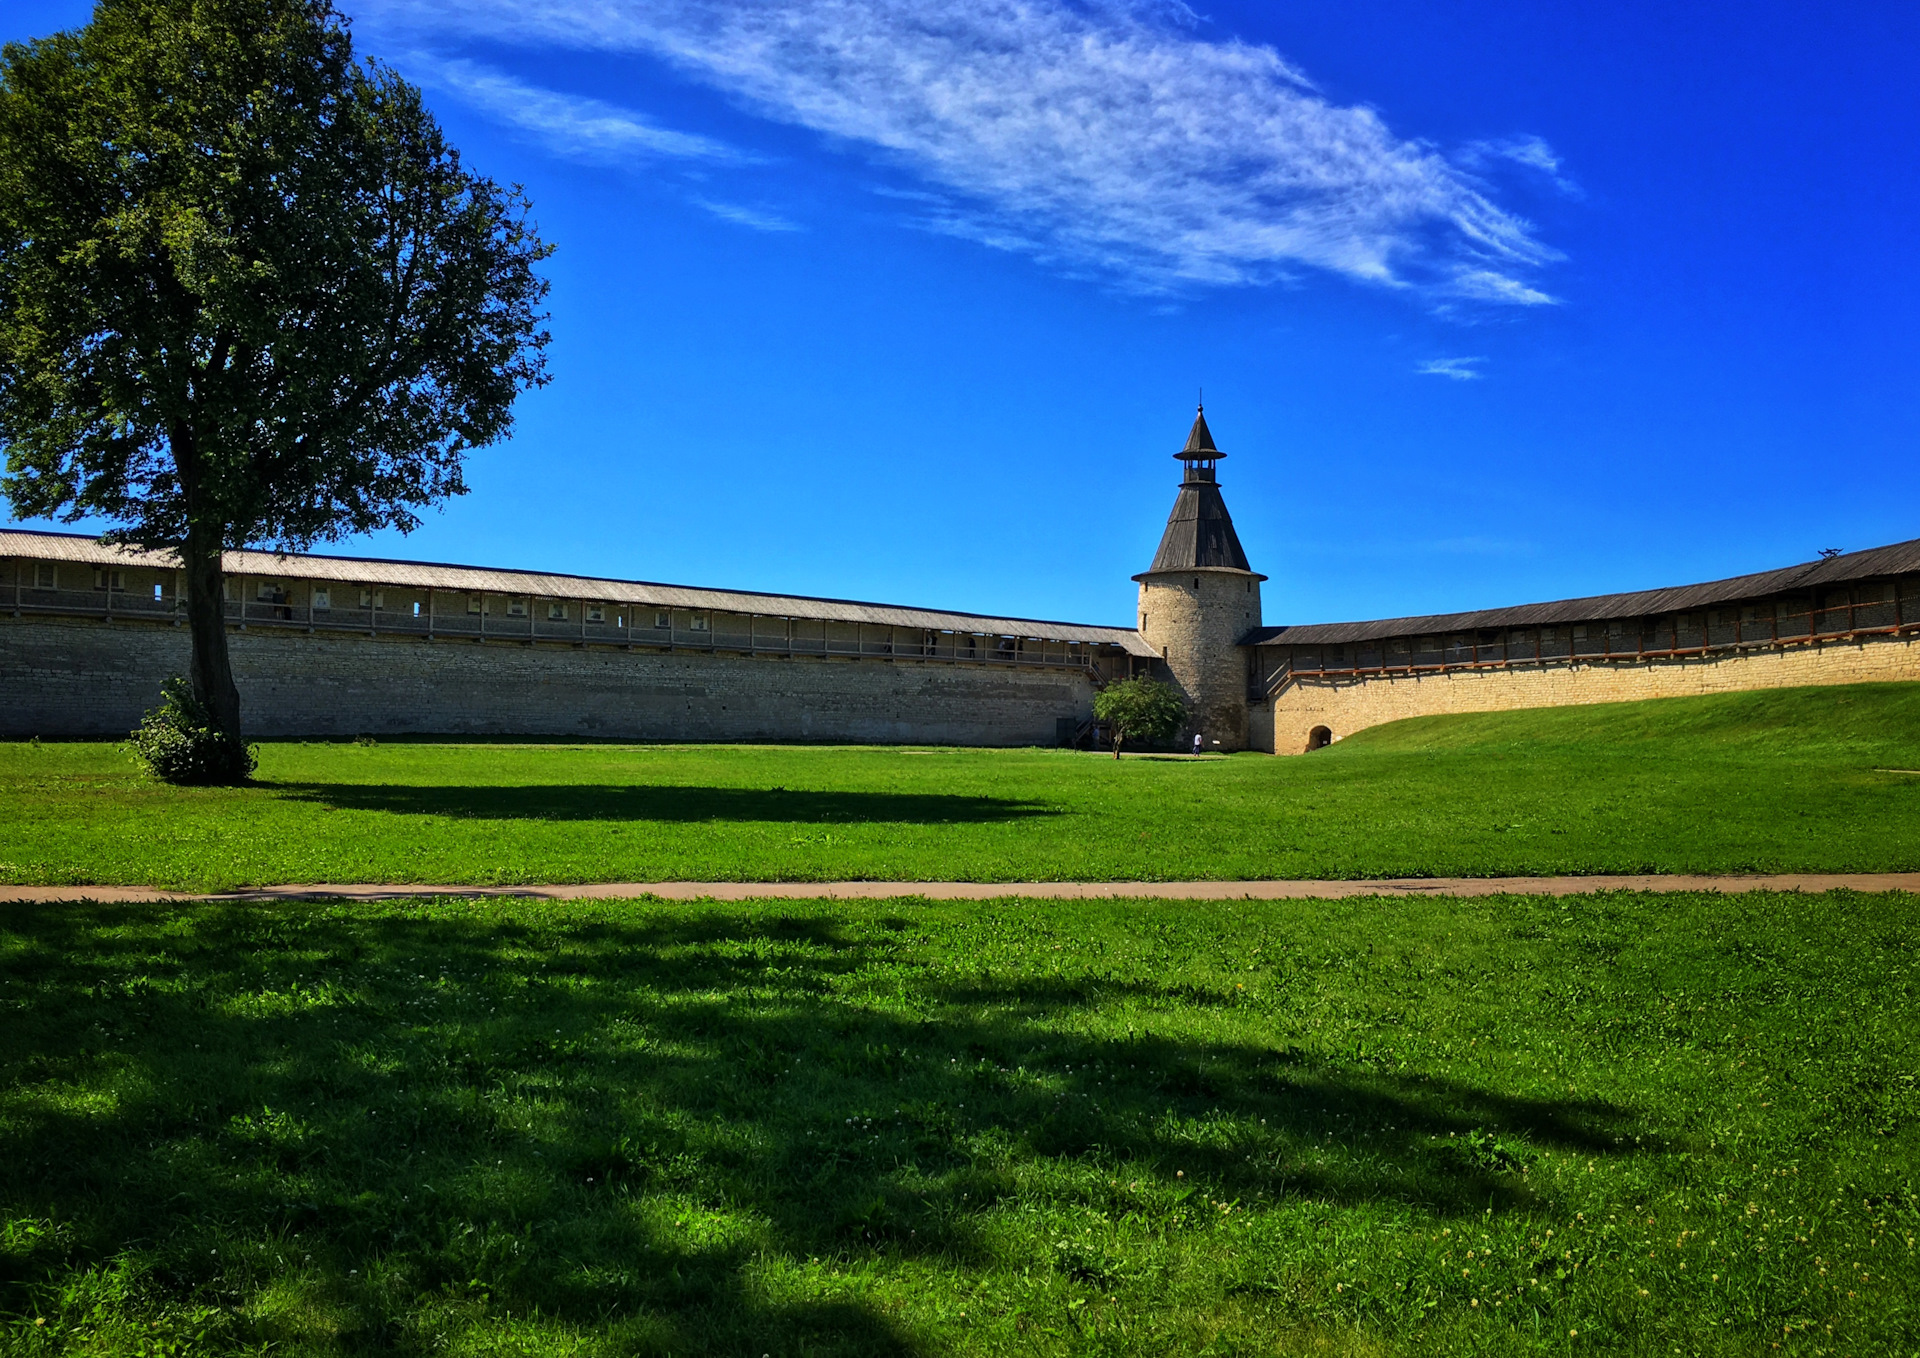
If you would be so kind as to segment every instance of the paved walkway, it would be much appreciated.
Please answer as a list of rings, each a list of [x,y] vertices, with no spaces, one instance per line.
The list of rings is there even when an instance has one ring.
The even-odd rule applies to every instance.
[[[1776,890],[1820,892],[1843,889],[1871,892],[1900,891],[1920,893],[1920,872],[1867,874],[1659,875],[1354,880],[974,883],[962,882],[707,882],[615,883],[501,887],[357,884],[304,884],[266,887],[203,895],[122,886],[0,887],[0,902],[97,901],[155,902],[199,900],[241,902],[334,898],[369,900],[443,896],[559,900],[655,897],[672,900],[829,899],[883,899],[913,896],[946,900],[980,900],[1013,897],[1056,899],[1110,899],[1279,900],[1421,895],[1484,896],[1503,894],[1575,895],[1618,890],[1659,892]]]

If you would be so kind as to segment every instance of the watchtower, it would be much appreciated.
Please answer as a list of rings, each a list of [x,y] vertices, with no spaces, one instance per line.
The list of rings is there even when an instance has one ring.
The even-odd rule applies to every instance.
[[[1241,638],[1261,625],[1260,583],[1268,578],[1251,570],[1220,492],[1215,468],[1224,454],[1216,446],[1200,406],[1185,446],[1175,456],[1184,466],[1183,479],[1158,550],[1149,569],[1133,577],[1139,584],[1139,632],[1161,657],[1189,706],[1190,736],[1198,732],[1210,748],[1216,740],[1223,751],[1245,749],[1248,742],[1247,661]]]

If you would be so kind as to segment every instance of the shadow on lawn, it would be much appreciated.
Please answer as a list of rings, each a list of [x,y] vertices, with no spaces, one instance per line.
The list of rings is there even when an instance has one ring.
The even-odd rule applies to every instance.
[[[708,821],[957,824],[1007,821],[1058,814],[1044,803],[994,797],[915,793],[862,792],[649,785],[415,786],[411,785],[280,782],[269,785],[287,800],[314,802],[338,809],[496,820],[704,822]]]
[[[657,914],[637,924],[516,922],[515,911],[363,916],[208,906],[159,909],[19,906],[0,982],[20,998],[0,1060],[0,1201],[5,1216],[65,1222],[67,1243],[0,1250],[0,1313],[32,1311],[75,1268],[140,1258],[152,1299],[233,1306],[258,1295],[275,1271],[245,1252],[280,1250],[326,1300],[347,1349],[424,1349],[436,1325],[497,1323],[504,1313],[607,1334],[632,1351],[917,1353],[923,1345],[877,1310],[764,1281],[791,1262],[923,1257],[964,1273],[1028,1266],[1103,1288],[1127,1286],[1134,1264],[1093,1247],[1035,1244],[1032,1257],[1007,1258],[1002,1202],[1081,1203],[1161,1235],[1215,1228],[1215,1200],[1255,1205],[1296,1196],[1354,1208],[1395,1199],[1449,1215],[1534,1201],[1514,1168],[1468,1135],[1498,1128],[1506,1145],[1618,1152],[1625,1114],[1601,1102],[1528,1100],[1427,1075],[1361,1070],[1233,1042],[1073,1036],[1048,1026],[1130,996],[1227,1008],[1235,997],[1107,978],[916,978],[912,921],[888,921],[862,936],[818,915]],[[300,1346],[296,1321],[265,1318],[235,1340]],[[886,1007],[910,987],[918,1008]],[[61,1087],[114,1092],[70,1099]]]

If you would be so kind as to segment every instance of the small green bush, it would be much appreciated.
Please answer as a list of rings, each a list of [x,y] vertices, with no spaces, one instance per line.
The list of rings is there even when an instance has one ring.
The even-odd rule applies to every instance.
[[[244,782],[257,767],[253,748],[217,729],[195,696],[187,680],[176,675],[162,683],[160,706],[147,712],[140,726],[128,735],[136,759],[153,777],[175,785],[218,785]]]

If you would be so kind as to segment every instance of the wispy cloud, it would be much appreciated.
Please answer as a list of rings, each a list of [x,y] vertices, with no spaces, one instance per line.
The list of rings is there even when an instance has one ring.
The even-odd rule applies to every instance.
[[[1102,270],[1146,288],[1259,283],[1314,268],[1381,285],[1509,306],[1553,300],[1527,278],[1556,255],[1527,222],[1493,200],[1489,186],[1430,146],[1396,135],[1371,108],[1336,105],[1272,48],[1233,40],[1203,41],[1185,5],[1100,0],[768,0],[750,5],[677,0],[366,0],[365,18],[410,31],[656,56],[765,115],[871,150],[951,196],[924,223],[990,244]]]
[[[1518,278],[1491,268],[1462,266],[1452,270],[1450,275],[1436,287],[1444,295],[1476,301],[1525,305],[1551,304],[1555,299]]]
[[[1419,374],[1443,377],[1458,381],[1480,380],[1484,375],[1476,366],[1486,361],[1483,356],[1469,356],[1431,359],[1418,363],[1414,369]]]
[[[801,230],[800,226],[778,215],[733,204],[696,197],[695,203],[716,217],[728,222],[765,232],[789,232]]]
[[[398,61],[405,73],[428,88],[446,91],[489,116],[527,134],[558,155],[599,163],[628,163],[636,158],[659,157],[720,162],[747,160],[744,155],[713,139],[655,126],[635,112],[594,99],[565,94],[527,84],[493,68],[466,60],[448,60],[416,51]]]
[[[1578,184],[1563,172],[1563,160],[1544,139],[1532,134],[1473,142],[1464,147],[1455,159],[1468,168],[1486,168],[1496,161],[1507,161],[1534,171],[1545,177],[1561,192],[1577,197],[1582,193]]]

